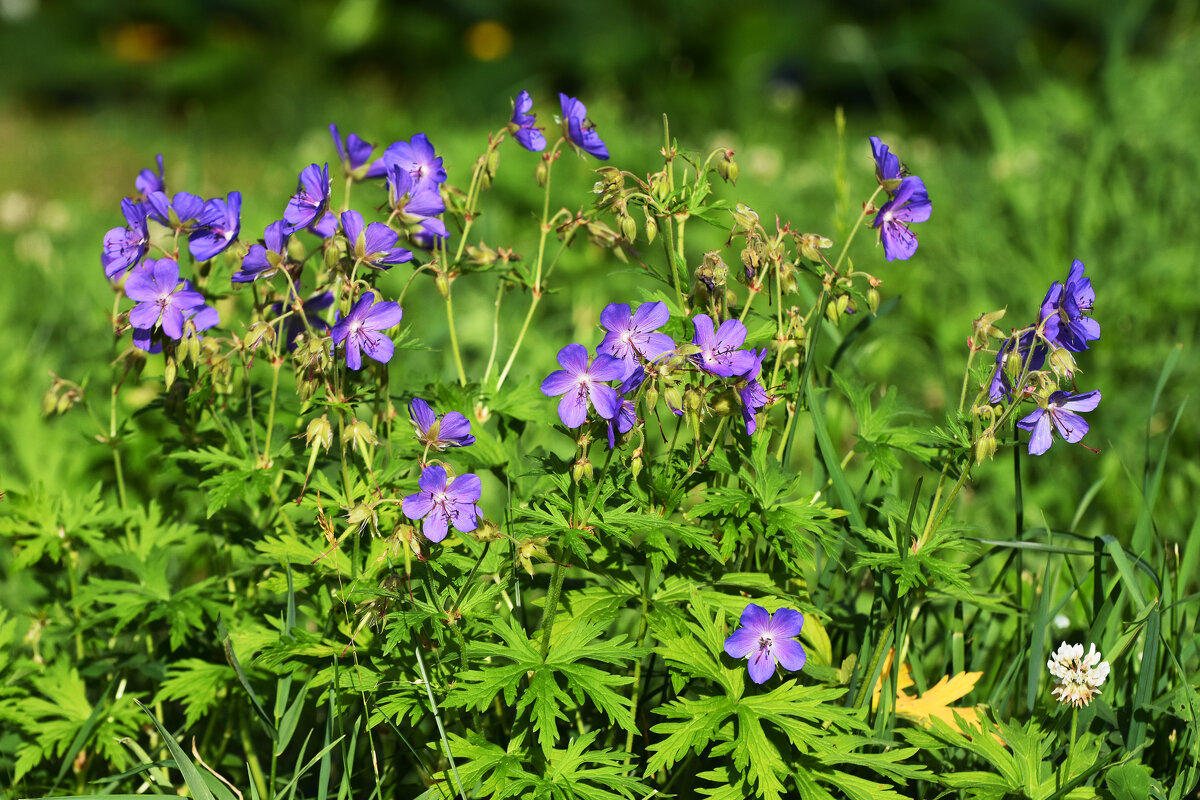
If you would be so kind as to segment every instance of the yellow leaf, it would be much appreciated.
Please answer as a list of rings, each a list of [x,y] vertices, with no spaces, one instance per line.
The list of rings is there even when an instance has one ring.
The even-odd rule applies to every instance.
[[[983,672],[963,672],[953,676],[944,676],[933,686],[919,696],[914,692],[904,691],[914,686],[908,664],[902,664],[897,677],[897,694],[894,705],[896,714],[928,726],[931,717],[936,717],[953,726],[955,713],[969,721],[978,721],[980,717],[976,707],[956,707],[949,705],[971,692]],[[877,708],[882,691],[883,680],[889,673],[893,661],[894,651],[889,651],[873,694],[872,707]]]

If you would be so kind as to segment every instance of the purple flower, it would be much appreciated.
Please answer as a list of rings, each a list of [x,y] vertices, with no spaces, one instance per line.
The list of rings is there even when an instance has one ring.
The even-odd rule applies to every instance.
[[[205,201],[200,197],[185,191],[178,192],[169,201],[165,191],[154,191],[147,196],[148,216],[163,226],[177,230],[183,230],[202,215],[205,209]]]
[[[1065,284],[1056,281],[1050,288],[1043,301],[1039,315],[1039,324],[1044,324],[1043,333],[1047,341],[1073,352],[1080,352],[1089,348],[1087,342],[1100,339],[1100,324],[1084,314],[1090,314],[1094,307],[1095,295],[1090,279],[1083,276],[1085,267],[1082,261],[1075,259]]]
[[[872,136],[869,140],[876,166],[876,176],[878,181],[890,194],[894,192],[898,184],[891,184],[890,189],[888,181],[899,181],[901,177],[901,166],[899,160],[879,138]]]
[[[563,395],[558,408],[560,419],[567,428],[577,428],[586,420],[589,401],[601,418],[612,419],[619,412],[620,402],[617,391],[603,382],[622,379],[625,374],[624,363],[608,355],[598,355],[590,364],[587,351],[582,345],[573,343],[561,348],[557,358],[563,369],[552,372],[542,383],[541,390],[548,397]]]
[[[529,112],[532,107],[532,100],[527,90],[522,90],[514,102],[514,109],[509,127],[518,143],[529,151],[536,152],[544,151],[546,145],[546,139],[541,129],[535,127],[536,117]]]
[[[592,123],[586,120],[587,116],[586,106],[574,98],[560,92],[560,101],[562,113],[562,122],[566,138],[575,146],[602,161],[608,160],[609,152],[606,145],[596,132]]]
[[[188,283],[180,281],[178,263],[170,257],[156,260],[148,260],[132,270],[125,284],[125,291],[128,297],[138,303],[129,313],[129,321],[135,331],[134,337],[135,345],[142,341],[148,344],[152,330],[160,326],[165,335],[178,342],[183,336],[183,327],[186,313],[204,305],[204,297]]]
[[[469,446],[475,442],[475,437],[470,434],[470,423],[461,413],[452,411],[439,418],[422,398],[414,398],[409,405],[410,417],[416,430],[416,437],[425,447],[438,451],[442,451],[449,447],[458,447]]]
[[[738,389],[738,393],[742,406],[742,417],[746,427],[747,434],[752,435],[757,429],[756,412],[767,404],[769,397],[757,379],[752,379]]]
[[[691,358],[700,368],[712,374],[724,377],[741,376],[753,368],[756,357],[753,352],[738,349],[743,344],[748,332],[744,324],[735,319],[726,320],[714,333],[713,321],[706,315],[700,314],[693,317],[694,331],[693,343],[701,349]]]
[[[353,133],[349,133],[344,142],[341,137],[337,125],[331,122],[329,129],[345,173],[357,180],[380,178],[384,176],[385,169],[381,158],[367,165],[375,146]]]
[[[412,260],[413,256],[409,250],[396,246],[399,237],[397,233],[386,224],[379,222],[372,222],[364,227],[364,220],[361,214],[353,209],[342,213],[340,217],[343,229],[356,262],[376,269],[387,270],[392,266]]]
[[[1063,391],[1056,391],[1048,398],[1046,407],[1037,409],[1017,423],[1018,427],[1031,432],[1028,450],[1030,455],[1041,455],[1049,449],[1052,443],[1051,425],[1063,440],[1070,443],[1078,443],[1089,430],[1089,425],[1078,412],[1088,412],[1094,410],[1100,402],[1101,394],[1097,389],[1084,394],[1070,395]]]
[[[105,276],[111,280],[120,278],[129,268],[142,259],[149,247],[149,236],[147,224],[147,209],[145,205],[126,198],[121,201],[122,212],[128,224],[127,228],[118,227],[109,230],[104,236],[101,260]]]
[[[637,422],[636,409],[634,405],[630,400],[622,398],[615,417],[607,421],[607,437],[610,450],[615,447],[617,433],[623,434],[629,431]]]
[[[135,186],[141,195],[148,197],[152,193],[165,191],[163,154],[156,155],[157,173],[149,169],[142,169],[135,179]]]
[[[628,304],[620,303],[609,304],[601,313],[600,322],[607,332],[596,351],[623,360],[628,373],[638,366],[638,358],[652,363],[665,354],[674,351],[676,345],[669,335],[654,332],[669,321],[669,312],[664,302],[643,303],[633,314]]]
[[[394,168],[398,168],[410,175],[413,185],[418,186],[428,183],[435,186],[445,182],[447,177],[442,158],[436,156],[435,149],[424,133],[419,133],[409,141],[397,141],[389,146],[382,157],[385,167],[389,173]]]
[[[231,281],[235,283],[244,283],[270,276],[283,269],[287,259],[288,236],[283,233],[285,222],[280,220],[268,225],[264,231],[264,244],[253,244],[243,259],[241,269],[231,276]]]
[[[338,228],[338,217],[331,212],[326,211],[322,217],[308,226],[307,230],[324,239],[334,236]]]
[[[296,349],[296,339],[310,329],[320,332],[328,331],[331,326],[318,314],[333,305],[334,296],[332,292],[326,291],[314,295],[303,301],[301,308],[302,318],[293,308],[293,313],[276,325],[277,335],[284,335],[290,351]],[[272,304],[271,309],[277,315],[283,315],[284,305],[281,301]],[[284,326],[281,333],[280,325]]]
[[[436,184],[430,181],[415,181],[410,173],[399,165],[392,165],[388,168],[387,175],[390,205],[398,210],[400,219],[407,223],[416,223],[438,215],[445,211],[445,204],[441,197]]]
[[[724,649],[727,654],[736,659],[748,658],[748,671],[751,678],[757,684],[765,683],[775,672],[776,661],[787,671],[801,670],[806,662],[806,654],[800,643],[794,638],[800,634],[804,621],[803,615],[799,612],[784,608],[771,615],[761,606],[751,603],[743,611],[740,621],[741,627],[725,640]]]
[[[919,177],[911,176],[902,179],[892,199],[878,210],[872,226],[880,230],[880,238],[883,244],[886,260],[907,260],[915,253],[918,243],[916,235],[909,230],[908,225],[929,220],[931,213],[931,205],[924,183]]]
[[[368,291],[360,299],[346,317],[337,322],[332,331],[334,346],[345,343],[346,364],[350,369],[357,370],[361,368],[361,351],[365,351],[370,358],[381,363],[389,363],[394,353],[394,342],[381,332],[399,324],[402,318],[402,310],[396,301],[384,301],[374,304],[375,295]]]
[[[297,193],[291,197],[282,218],[287,224],[284,233],[289,235],[318,221],[326,211],[330,199],[331,187],[328,165],[318,166],[314,163],[303,169],[299,177]]]
[[[431,542],[440,542],[446,537],[450,525],[460,532],[474,531],[478,525],[479,510],[476,504],[481,496],[481,481],[477,475],[470,473],[457,476],[447,484],[447,473],[444,467],[434,464],[424,468],[418,482],[420,491],[404,498],[402,504],[403,513],[413,521],[424,520],[423,533]]]
[[[207,261],[223,251],[236,239],[240,231],[241,193],[233,190],[226,200],[215,198],[205,202],[204,210],[197,220],[197,227],[189,237],[189,250],[196,261]]]

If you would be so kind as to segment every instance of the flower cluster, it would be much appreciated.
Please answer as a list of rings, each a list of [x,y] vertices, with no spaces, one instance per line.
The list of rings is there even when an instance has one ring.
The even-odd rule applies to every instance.
[[[1099,692],[1109,674],[1110,668],[1108,661],[1101,661],[1101,655],[1091,643],[1086,657],[1081,644],[1069,645],[1064,641],[1048,661],[1047,666],[1057,685],[1051,693],[1062,703],[1071,705],[1076,708],[1088,705]]]
[[[169,232],[177,243],[180,237],[186,237],[188,251],[194,263],[207,262],[226,250],[236,241],[240,230],[241,194],[235,191],[223,198],[204,199],[184,190],[167,196],[162,155],[157,156],[157,172],[143,169],[134,181],[139,196],[121,200],[121,209],[127,226],[110,229],[104,236],[100,261],[107,279],[124,282],[125,295],[136,304],[127,314],[135,347],[148,352],[162,352],[165,341],[180,342],[218,324],[219,315],[192,282],[180,277],[179,250],[169,251],[153,243],[150,223]],[[161,258],[147,258],[152,247],[161,252]]]
[[[1000,346],[987,390],[989,402],[995,404],[1030,398],[1038,407],[1018,422],[1018,427],[1031,433],[1028,450],[1031,455],[1041,455],[1051,447],[1055,433],[1066,442],[1078,443],[1089,430],[1088,422],[1079,414],[1097,409],[1102,394],[1097,390],[1076,394],[1074,379],[1076,368],[1073,354],[1089,349],[1088,343],[1100,338],[1100,324],[1090,317],[1096,300],[1090,279],[1084,277],[1085,265],[1075,259],[1064,282],[1054,282],[1046,293],[1034,325],[1015,332]],[[1068,383],[1071,391],[1061,388]]]
[[[448,533],[450,526],[461,532],[472,532],[479,526],[480,514],[477,504],[482,494],[481,480],[471,472],[452,477],[444,465],[437,463],[426,464],[422,458],[421,473],[418,482],[419,491],[404,498],[402,504],[403,514],[413,521],[421,520],[423,533],[432,542],[441,542]],[[473,444],[476,438],[470,434],[470,422],[459,412],[449,412],[439,417],[424,399],[414,398],[409,404],[410,418],[415,430],[415,438],[424,446],[426,455],[431,449],[440,452],[452,447],[464,447]]]
[[[876,137],[869,137],[876,165],[876,175],[881,187],[891,199],[878,209],[872,224],[877,229],[887,260],[907,260],[915,254],[919,241],[908,225],[926,221],[930,218],[932,208],[925,185],[921,178],[906,174],[896,155]]]
[[[665,302],[650,302],[633,311],[627,303],[608,304],[600,316],[605,335],[592,358],[584,346],[573,342],[558,352],[559,369],[548,375],[540,387],[548,397],[560,397],[558,416],[567,428],[578,428],[587,421],[590,408],[607,424],[609,446],[614,448],[617,434],[625,434],[638,424],[636,401],[641,396],[645,413],[652,413],[659,396],[664,397],[671,411],[680,416],[686,412],[698,419],[707,409],[722,415],[733,411],[727,393],[739,404],[748,435],[757,430],[756,414],[771,400],[758,380],[766,350],[741,349],[748,331],[741,321],[729,318],[716,328],[713,319],[703,313],[693,316],[693,341],[681,345],[659,329],[669,322],[670,315]]]

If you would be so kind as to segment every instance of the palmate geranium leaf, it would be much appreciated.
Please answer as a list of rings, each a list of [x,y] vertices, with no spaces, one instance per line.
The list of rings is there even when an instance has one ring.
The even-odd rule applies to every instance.
[[[652,789],[629,774],[627,755],[608,749],[591,749],[600,731],[593,730],[572,740],[565,749],[552,749],[545,753],[545,763],[539,768],[527,769],[530,756],[520,733],[511,738],[506,749],[491,743],[478,734],[468,731],[466,738],[451,733],[448,737],[464,785],[479,787],[471,796],[499,798],[581,798],[585,800],[626,800],[650,795]],[[451,775],[444,775],[447,785],[453,785]]]
[[[541,659],[538,642],[530,639],[513,619],[501,619],[491,629],[502,639],[501,643],[475,643],[471,649],[472,655],[490,659],[485,669],[472,669],[461,675],[461,681],[453,687],[446,701],[446,706],[485,709],[500,695],[509,706],[515,702],[518,713],[528,709],[543,750],[547,755],[558,739],[557,720],[566,719],[566,711],[591,704],[612,722],[627,730],[633,729],[633,718],[628,698],[613,689],[628,684],[633,679],[614,673],[624,669],[624,663],[647,654],[647,649],[629,646],[623,636],[600,639],[607,632],[597,624],[575,625],[552,641],[545,662]],[[603,670],[584,661],[594,661],[607,666]]]

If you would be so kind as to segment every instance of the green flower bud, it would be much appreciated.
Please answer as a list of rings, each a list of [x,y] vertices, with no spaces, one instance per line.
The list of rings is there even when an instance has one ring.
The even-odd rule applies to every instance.
[[[539,188],[545,188],[548,182],[550,166],[548,161],[543,157],[538,163],[535,172],[535,179],[536,183]]]
[[[581,457],[572,465],[572,475],[575,482],[577,483],[591,480],[593,476],[593,469],[592,464],[587,457]]]
[[[165,388],[169,391],[175,382],[177,374],[177,363],[174,355],[167,355],[164,370],[164,380]]]
[[[637,232],[637,225],[634,219],[626,213],[619,221],[621,232],[626,241],[631,243],[636,240]]]
[[[992,458],[997,449],[997,440],[991,428],[989,428],[980,436],[975,445],[975,458],[977,464],[981,464],[983,460]]]
[[[438,273],[435,279],[435,286],[440,296],[444,299],[448,298],[450,294],[450,282],[445,273]]]
[[[726,389],[717,395],[710,403],[710,407],[714,414],[718,416],[727,416],[738,410],[738,403],[734,389]]]
[[[874,287],[869,287],[867,294],[868,305],[872,314],[877,314],[880,302],[880,292]]]
[[[658,223],[647,207],[644,212],[645,214],[645,230],[648,243],[652,244],[656,237],[658,232]]]
[[[837,325],[840,317],[836,300],[830,300],[827,304],[825,310],[825,314],[828,320],[835,325]]]
[[[643,406],[644,410],[647,415],[651,414],[657,404],[659,397],[658,389],[653,385],[649,383],[643,393]]]
[[[692,385],[688,385],[684,393],[683,400],[683,407],[685,411],[692,412],[697,412],[701,407],[703,403],[703,397],[699,391]]]
[[[718,174],[722,179],[728,183],[736,183],[739,172],[738,166],[733,157],[735,152],[732,150],[725,150],[722,160],[717,163],[716,168]]]
[[[672,385],[665,388],[663,395],[669,408],[673,410],[679,410],[683,408],[683,398],[678,386]]]

